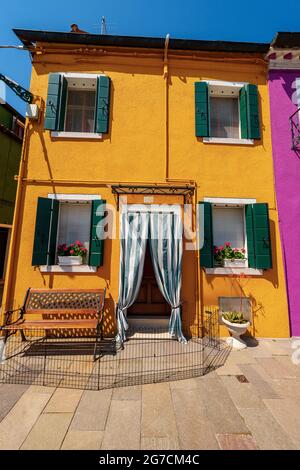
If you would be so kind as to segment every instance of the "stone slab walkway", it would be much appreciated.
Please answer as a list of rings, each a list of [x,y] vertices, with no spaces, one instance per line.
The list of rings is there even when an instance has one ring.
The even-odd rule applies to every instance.
[[[141,449],[145,450],[206,449],[300,449],[300,365],[293,364],[291,356],[296,350],[292,348],[293,340],[265,339],[243,351],[232,351],[223,366],[203,377],[186,380],[97,391],[87,391],[48,387],[0,384],[0,449]]]

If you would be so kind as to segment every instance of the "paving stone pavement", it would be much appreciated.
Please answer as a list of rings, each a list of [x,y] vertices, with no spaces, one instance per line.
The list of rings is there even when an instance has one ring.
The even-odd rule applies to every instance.
[[[0,449],[85,449],[89,450],[138,449],[148,450],[213,449],[217,450],[300,449],[300,365],[293,364],[291,357],[294,351],[291,339],[262,339],[242,351],[231,351],[224,365],[202,377],[185,380],[95,391],[86,391],[61,388],[4,384],[0,384]]]

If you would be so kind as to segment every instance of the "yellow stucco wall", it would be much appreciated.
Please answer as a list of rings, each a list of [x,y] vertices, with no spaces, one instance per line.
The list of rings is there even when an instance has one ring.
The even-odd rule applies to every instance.
[[[61,193],[99,194],[111,204],[117,205],[110,188],[104,185],[80,184],[82,180],[100,180],[105,181],[158,183],[166,180],[166,117],[168,117],[169,165],[169,179],[194,180],[197,185],[197,201],[210,197],[256,198],[257,202],[267,202],[270,208],[271,232],[273,252],[273,269],[264,272],[263,276],[238,280],[227,276],[213,276],[201,271],[200,285],[197,285],[197,256],[195,252],[185,251],[183,262],[183,316],[191,323],[197,323],[196,306],[198,297],[203,305],[217,305],[219,296],[239,296],[241,282],[244,294],[252,299],[254,310],[252,333],[259,337],[289,337],[289,325],[282,257],[278,228],[278,218],[274,190],[269,108],[265,65],[261,62],[244,64],[229,60],[222,62],[215,61],[170,59],[169,73],[168,112],[166,114],[166,82],[163,76],[163,59],[104,57],[52,54],[42,55],[35,58],[32,71],[31,92],[47,100],[48,72],[71,72],[104,73],[110,76],[112,85],[110,134],[104,136],[103,141],[51,139],[49,131],[43,130],[43,123],[30,125],[28,143],[28,162],[25,166],[25,177],[29,179],[77,180],[78,184],[42,184],[24,183],[21,200],[21,216],[18,227],[18,250],[12,255],[14,260],[13,287],[10,294],[15,306],[21,303],[27,287],[108,287],[107,313],[113,319],[114,303],[117,299],[119,267],[119,239],[105,241],[104,266],[95,274],[46,274],[31,266],[37,198],[54,192]],[[194,136],[194,81],[212,79],[258,83],[261,112],[262,139],[253,146],[205,144]],[[161,197],[155,196],[155,203],[163,202]]]

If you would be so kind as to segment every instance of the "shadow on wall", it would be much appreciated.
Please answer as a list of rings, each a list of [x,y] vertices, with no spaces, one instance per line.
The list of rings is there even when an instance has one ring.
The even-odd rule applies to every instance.
[[[278,262],[277,257],[278,257],[276,245],[276,228],[275,223],[273,220],[269,220],[270,232],[271,243],[272,251],[272,269],[270,269],[264,270],[263,277],[267,280],[272,283],[275,288],[279,288],[278,267]]]

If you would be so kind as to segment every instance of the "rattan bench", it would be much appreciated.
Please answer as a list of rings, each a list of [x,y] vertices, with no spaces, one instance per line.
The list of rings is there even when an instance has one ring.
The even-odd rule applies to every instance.
[[[1,329],[4,333],[4,337],[5,343],[9,336],[17,331],[21,331],[22,339],[26,341],[25,331],[42,330],[50,331],[65,330],[95,330],[95,336],[94,359],[96,353],[97,341],[102,338],[102,330],[104,310],[105,289],[34,289],[28,288],[23,305],[20,309],[7,311],[5,315],[5,322]],[[14,316],[18,316],[16,320],[12,321]]]

